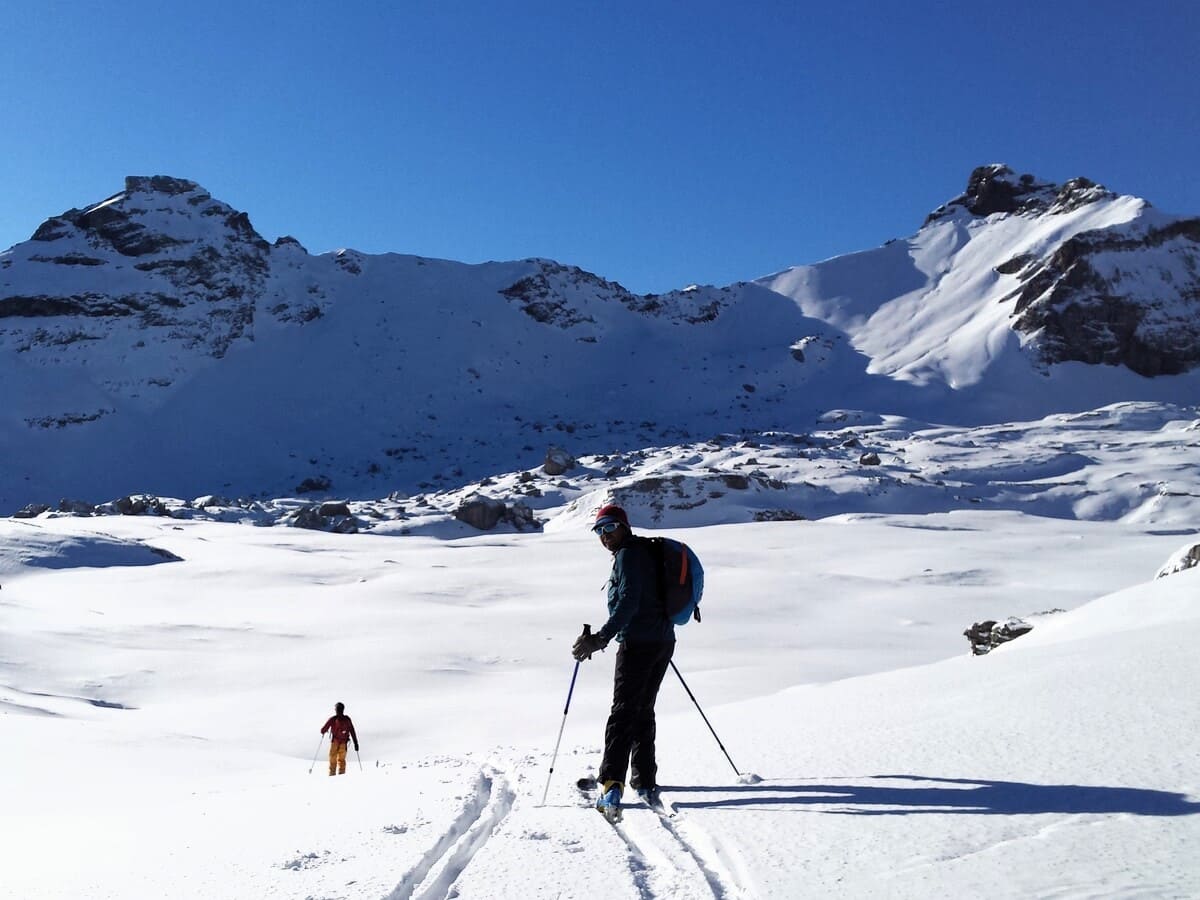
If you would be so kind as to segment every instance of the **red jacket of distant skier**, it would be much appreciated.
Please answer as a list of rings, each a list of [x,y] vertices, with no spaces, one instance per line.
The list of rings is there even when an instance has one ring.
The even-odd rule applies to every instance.
[[[330,732],[332,741],[336,743],[345,743],[352,738],[355,744],[358,745],[358,740],[351,717],[343,715],[336,715],[329,718],[321,730],[322,734]]]

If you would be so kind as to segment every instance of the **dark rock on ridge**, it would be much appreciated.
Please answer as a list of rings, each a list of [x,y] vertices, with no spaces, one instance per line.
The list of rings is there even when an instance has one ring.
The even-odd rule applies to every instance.
[[[1034,336],[1039,358],[1047,364],[1075,361],[1092,364],[1123,365],[1144,377],[1179,374],[1200,366],[1200,219],[1187,219],[1161,227],[1148,226],[1137,232],[1129,230],[1105,230],[1082,233],[1064,242],[1048,260],[1022,273],[1023,284],[1016,292],[1014,329]]]
[[[1002,164],[992,164],[972,170],[965,193],[936,209],[927,219],[925,224],[948,215],[957,209],[964,209],[975,216],[984,217],[999,213],[1012,214],[1062,213],[1071,211],[1085,204],[1115,197],[1113,193],[1086,178],[1081,177],[1069,180],[1061,186],[1041,180],[1030,174],[1016,175],[1012,169]]]

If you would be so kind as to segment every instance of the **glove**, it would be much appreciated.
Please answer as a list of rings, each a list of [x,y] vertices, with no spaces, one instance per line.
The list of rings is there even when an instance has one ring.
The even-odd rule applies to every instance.
[[[590,659],[593,652],[604,649],[608,642],[599,635],[586,632],[575,641],[572,650],[572,655],[578,661]]]
[[[359,750],[359,745],[357,744],[355,744],[355,751],[358,752]]]

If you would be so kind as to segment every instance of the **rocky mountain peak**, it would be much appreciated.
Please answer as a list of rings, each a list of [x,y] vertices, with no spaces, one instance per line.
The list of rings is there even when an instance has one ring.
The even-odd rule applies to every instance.
[[[186,179],[156,175],[126,177],[124,191],[83,209],[71,209],[44,222],[32,236],[32,241],[47,242],[80,239],[94,250],[114,250],[124,257],[142,257],[184,244],[220,244],[233,240],[265,251],[269,245],[253,228],[246,214],[216,200],[198,184]]]
[[[1033,205],[1044,208],[1050,194],[1056,191],[1055,185],[1040,180],[1028,173],[1018,176],[1007,166],[1000,163],[977,167],[970,175],[965,193],[957,201],[975,215],[983,217],[997,213],[1009,213],[1021,211]]]
[[[981,218],[996,214],[1054,214],[1072,211],[1085,204],[1115,198],[1115,194],[1086,178],[1078,177],[1060,185],[1040,179],[1028,173],[1018,175],[1007,165],[995,163],[978,167],[971,173],[964,193],[935,210],[926,220],[927,224],[962,210]]]
[[[1184,373],[1200,366],[1200,326],[1196,326],[1200,289],[1200,220],[1135,214],[1133,219],[1088,217],[1085,207],[1120,200],[1128,201],[1127,208],[1145,213],[1150,204],[1132,197],[1121,197],[1085,177],[1074,178],[1060,185],[1015,172],[1003,163],[975,168],[964,193],[930,215],[925,224],[964,213],[981,218],[999,214],[1029,217],[1076,215],[1093,225],[1071,227],[1062,239],[1031,253],[1023,253],[993,266],[997,275],[1015,277],[1016,285],[1006,299],[1014,301],[1011,327],[1023,337],[1041,366],[1070,362],[1126,367],[1144,377]]]
[[[171,195],[176,195],[197,192],[207,194],[197,183],[186,179],[160,175],[152,176],[126,176],[125,181],[125,190],[126,194],[137,193],[157,193]]]
[[[195,181],[160,175],[126,177],[124,190],[92,205],[69,210],[44,222],[28,242],[15,246],[6,255],[7,277],[0,286],[0,320],[7,320],[12,334],[29,331],[18,343],[28,351],[62,354],[62,347],[114,338],[131,326],[170,344],[182,344],[219,358],[238,337],[251,336],[255,305],[264,292],[269,269],[270,245],[255,231],[247,215],[214,198]],[[151,378],[129,380],[169,385],[174,374],[157,371]],[[23,321],[38,324],[35,328],[18,327]]]

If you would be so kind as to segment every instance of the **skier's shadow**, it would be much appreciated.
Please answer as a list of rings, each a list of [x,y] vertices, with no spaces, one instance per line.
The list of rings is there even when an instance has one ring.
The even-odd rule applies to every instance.
[[[989,815],[1045,814],[1125,814],[1147,816],[1178,816],[1200,814],[1200,805],[1182,794],[1143,788],[1040,784],[982,779],[943,778],[908,775],[878,775],[860,779],[841,779],[824,783],[781,784],[772,780],[750,785],[664,787],[676,809],[719,809],[789,807],[808,806],[827,814],[860,815],[906,815],[927,813]],[[709,800],[692,798],[691,794],[718,793],[726,796]],[[912,782],[911,786],[886,782]]]

